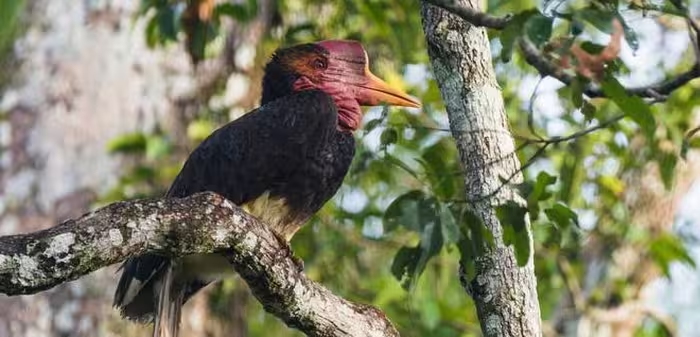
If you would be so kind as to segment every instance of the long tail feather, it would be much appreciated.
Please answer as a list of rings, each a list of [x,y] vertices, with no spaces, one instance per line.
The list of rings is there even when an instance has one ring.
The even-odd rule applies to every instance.
[[[181,283],[175,279],[175,266],[171,263],[166,270],[156,287],[157,290],[155,296],[156,308],[153,337],[178,337],[179,326],[181,313],[181,309],[184,303],[185,291]]]

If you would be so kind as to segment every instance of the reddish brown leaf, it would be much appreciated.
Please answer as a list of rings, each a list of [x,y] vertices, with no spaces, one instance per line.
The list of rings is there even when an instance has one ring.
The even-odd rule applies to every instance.
[[[215,0],[199,0],[197,5],[198,7],[198,15],[200,20],[203,21],[208,21],[211,17],[215,4]]]
[[[624,33],[622,25],[617,19],[613,19],[613,30],[609,44],[598,54],[591,54],[581,48],[580,45],[573,45],[569,53],[576,59],[576,72],[584,77],[595,80],[601,80],[603,76],[606,64],[614,60],[618,57],[620,51],[622,38]],[[566,68],[570,68],[570,61],[567,54],[561,57],[560,66]]]

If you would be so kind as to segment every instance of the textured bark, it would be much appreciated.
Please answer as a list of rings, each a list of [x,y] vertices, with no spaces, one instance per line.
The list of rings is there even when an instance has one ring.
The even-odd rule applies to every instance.
[[[27,0],[28,7],[24,14],[22,28],[12,50],[13,66],[0,71],[12,72],[8,82],[1,83],[0,100],[0,234],[24,233],[46,228],[68,218],[76,217],[89,210],[96,197],[113,188],[135,159],[109,154],[106,149],[109,141],[123,134],[163,129],[179,146],[178,156],[188,152],[184,145],[187,120],[196,117],[206,105],[224,110],[232,106],[239,107],[231,116],[236,117],[248,110],[258,98],[256,72],[261,66],[255,55],[261,39],[268,34],[276,4],[270,0],[258,0],[258,17],[244,23],[222,21],[222,31],[226,31],[225,51],[217,58],[204,60],[196,70],[192,67],[185,51],[179,45],[150,49],[145,42],[146,19],[133,17],[141,2],[112,0],[104,1]],[[149,329],[122,321],[109,305],[116,284],[114,268],[106,268],[76,281],[33,296],[19,297],[0,296],[0,337],[49,337],[150,336]],[[212,337],[231,336],[220,326],[235,323],[229,317],[211,316],[205,293],[214,287],[208,287],[185,309],[182,332],[189,337]]]
[[[305,277],[293,257],[289,246],[278,238],[267,226],[223,198],[213,193],[201,193],[188,198],[119,202],[45,230],[27,234],[0,237],[0,292],[10,295],[32,294],[72,280],[103,267],[146,252],[176,257],[193,254],[217,252],[227,255],[229,260],[267,310],[282,319],[290,326],[298,329],[310,336],[398,336],[398,333],[382,312],[371,306],[352,303],[334,295],[328,290]]]
[[[486,29],[475,27],[458,17],[423,1],[422,12],[424,29],[434,73],[447,109],[451,129],[457,145],[465,174],[466,196],[473,211],[493,234],[495,239],[495,246],[484,255],[475,259],[476,277],[468,281],[465,275],[461,275],[465,289],[474,299],[484,336],[540,336],[542,332],[532,256],[524,267],[518,267],[512,248],[504,246],[502,238],[502,228],[496,216],[494,207],[508,201],[523,202],[516,190],[502,182],[501,178],[515,177],[510,183],[517,183],[522,179],[519,173],[520,164],[514,150],[514,142],[508,128],[503,99],[494,75]],[[480,1],[459,0],[458,4],[478,10]]]
[[[139,2],[106,1],[28,0],[22,27],[12,50],[17,64],[0,98],[0,235],[37,231],[86,212],[96,197],[114,186],[126,165],[122,158],[108,154],[106,148],[110,140],[125,133],[151,130],[167,118],[169,101],[194,83],[186,54],[174,48],[163,50],[149,50],[144,40],[145,20],[134,21],[132,15]],[[93,337],[106,336],[120,324],[109,305],[116,281],[114,270],[103,270],[77,281],[34,296],[10,297],[0,296],[0,337]]]

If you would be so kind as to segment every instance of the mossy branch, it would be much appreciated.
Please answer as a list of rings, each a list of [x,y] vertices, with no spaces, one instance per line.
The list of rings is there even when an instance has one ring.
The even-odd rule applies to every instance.
[[[147,252],[173,257],[179,257],[192,254],[217,252],[227,256],[233,267],[249,285],[253,293],[269,312],[310,336],[398,336],[398,333],[383,313],[374,307],[352,303],[335,295],[321,285],[308,279],[299,269],[287,244],[279,240],[267,226],[221,196],[211,193],[201,193],[187,198],[142,200],[115,203],[48,229],[32,233],[0,237],[0,292],[9,295],[33,294],[75,279],[101,268]]]

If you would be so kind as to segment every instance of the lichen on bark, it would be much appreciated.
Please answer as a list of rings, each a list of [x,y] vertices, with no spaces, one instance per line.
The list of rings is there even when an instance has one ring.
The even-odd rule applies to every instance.
[[[294,259],[290,247],[279,239],[266,225],[222,197],[212,193],[201,193],[184,199],[161,199],[118,202],[48,229],[26,234],[0,237],[0,292],[9,295],[32,294],[75,279],[98,269],[144,253],[159,254],[175,258],[193,254],[218,253],[227,257],[233,267],[248,284],[253,293],[268,311],[276,315],[290,326],[298,329],[310,336],[398,336],[398,332],[380,311],[372,307],[346,301],[305,276]]]
[[[487,35],[485,29],[472,26],[460,18],[424,1],[422,5],[422,19],[428,47],[428,52],[448,115],[451,130],[459,151],[464,174],[466,197],[473,212],[493,235],[495,245],[484,254],[474,260],[476,276],[471,279],[465,275],[459,275],[466,290],[474,300],[484,336],[511,336],[515,337],[538,336],[542,334],[532,255],[525,266],[518,267],[513,249],[503,244],[501,224],[496,216],[495,207],[510,201],[523,203],[515,188],[503,185],[502,179],[512,177],[511,184],[520,181],[520,164],[514,150],[514,142],[509,130],[502,96],[494,74]],[[479,9],[479,1],[457,0],[454,5]]]

